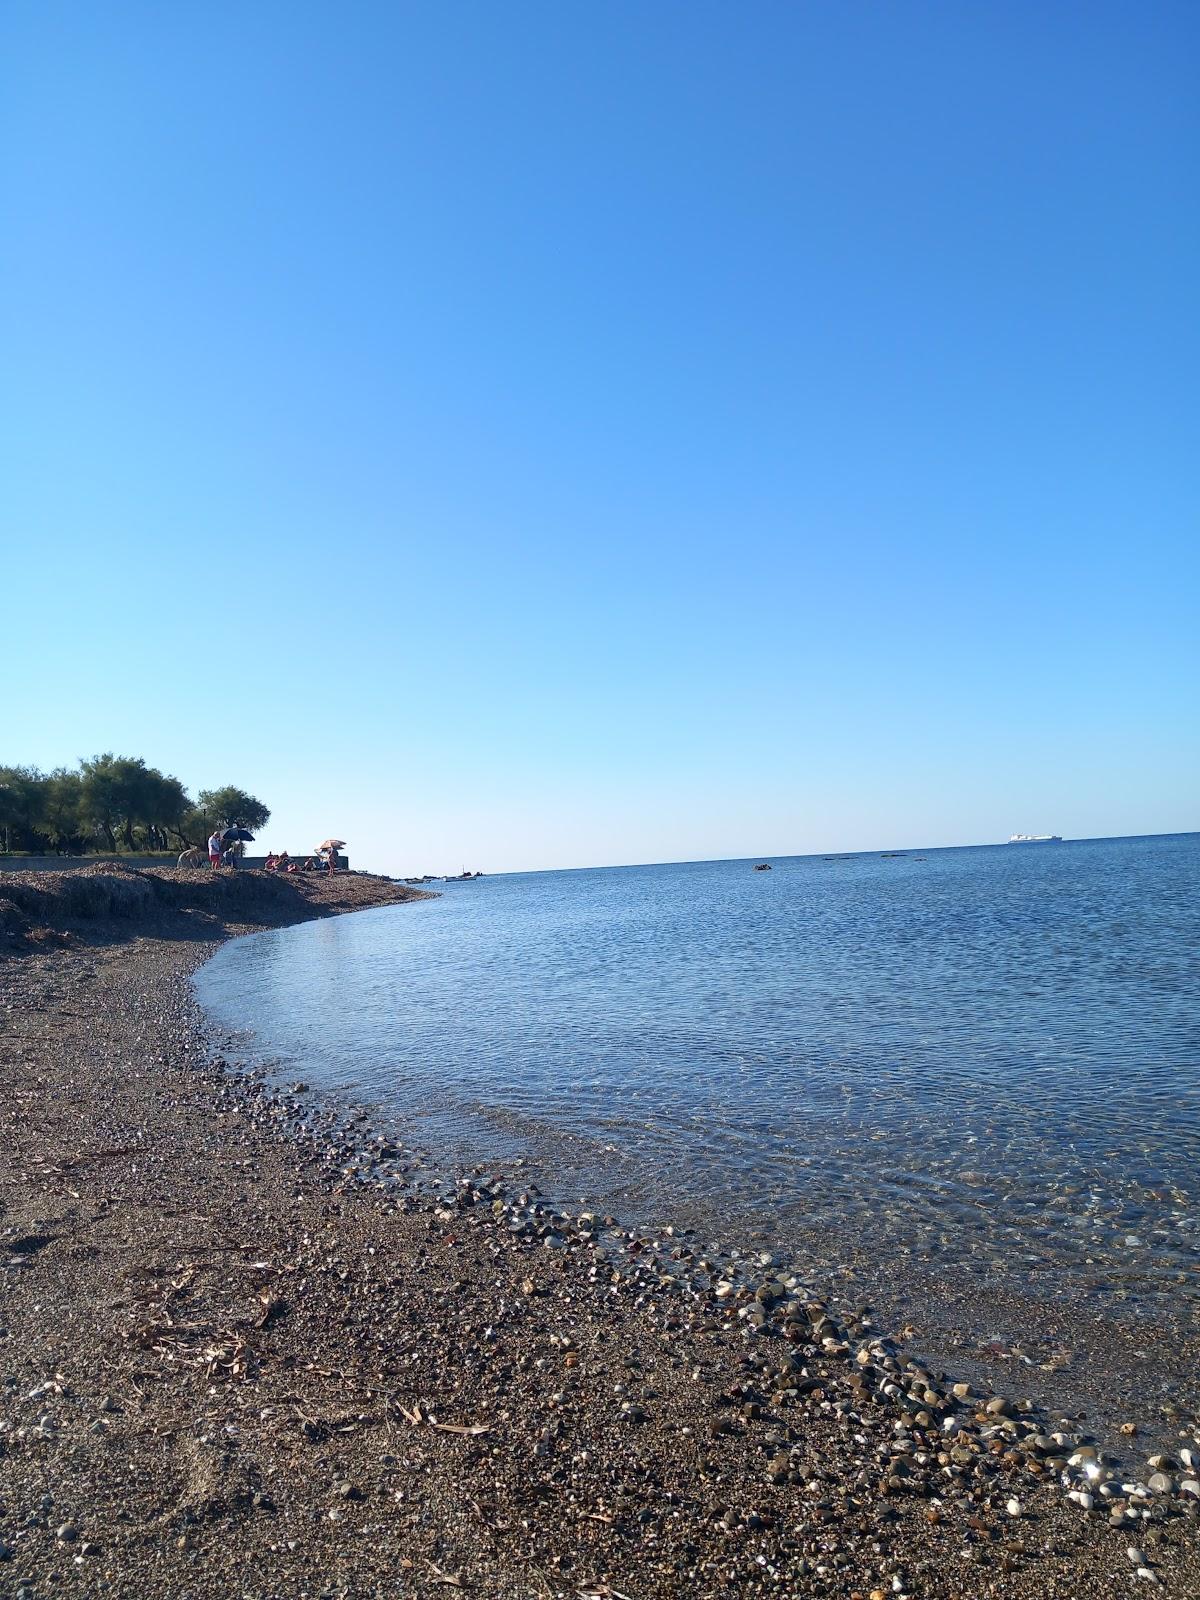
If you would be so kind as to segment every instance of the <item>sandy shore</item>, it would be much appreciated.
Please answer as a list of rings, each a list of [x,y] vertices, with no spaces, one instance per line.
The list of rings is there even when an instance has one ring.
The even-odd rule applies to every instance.
[[[666,1282],[634,1241],[601,1251],[602,1224],[550,1215],[512,1174],[484,1172],[428,1202],[391,1190],[381,1179],[389,1153],[326,1135],[296,1136],[306,1091],[278,1092],[214,1056],[186,979],[224,936],[411,897],[412,891],[366,876],[280,883],[249,873],[230,889],[168,872],[153,885],[29,905],[0,877],[0,1118],[0,1596],[357,1597],[454,1594],[644,1600],[654,1596],[1053,1596],[1199,1592],[1196,1502],[1177,1488],[1187,1463],[1171,1466],[1172,1493],[1069,1501],[1058,1478],[1083,1442],[1010,1397],[954,1393],[953,1379],[922,1367],[859,1310],[818,1300],[815,1286],[774,1280],[688,1291]]]

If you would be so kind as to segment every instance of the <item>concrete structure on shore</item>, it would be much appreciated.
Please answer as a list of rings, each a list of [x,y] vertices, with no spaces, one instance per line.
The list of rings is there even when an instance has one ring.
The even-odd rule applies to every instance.
[[[72,855],[15,855],[0,854],[0,872],[39,871],[61,872],[102,864],[140,868],[147,867],[174,867],[177,863],[179,852],[146,854],[120,854],[114,853],[78,856]]]

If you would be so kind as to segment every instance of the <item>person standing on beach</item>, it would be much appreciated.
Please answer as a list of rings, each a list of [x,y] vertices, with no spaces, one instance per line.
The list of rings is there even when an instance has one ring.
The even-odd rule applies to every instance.
[[[219,831],[215,831],[208,839],[208,850],[210,865],[214,870],[220,865],[223,843]]]

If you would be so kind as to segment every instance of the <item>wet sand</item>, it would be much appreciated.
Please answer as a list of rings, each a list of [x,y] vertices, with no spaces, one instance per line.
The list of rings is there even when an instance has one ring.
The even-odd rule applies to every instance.
[[[440,1595],[606,1597],[777,1595],[852,1597],[1197,1593],[1197,1501],[1177,1488],[1188,1467],[1172,1467],[1173,1493],[1069,1501],[1058,1478],[1082,1443],[1022,1407],[1022,1393],[956,1392],[861,1309],[825,1299],[818,1284],[705,1277],[686,1238],[661,1257],[597,1220],[554,1216],[513,1172],[480,1171],[438,1197],[420,1198],[385,1181],[392,1151],[316,1127],[303,1087],[281,1092],[215,1051],[186,979],[224,936],[408,897],[412,891],[364,877],[245,886],[219,894],[185,875],[164,873],[160,890],[130,889],[124,915],[59,915],[49,931],[26,908],[9,914],[0,975],[0,1595],[227,1596]]]

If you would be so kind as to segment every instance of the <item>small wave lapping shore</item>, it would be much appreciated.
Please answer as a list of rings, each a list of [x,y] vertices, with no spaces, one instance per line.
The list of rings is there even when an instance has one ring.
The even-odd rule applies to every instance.
[[[1084,1485],[1097,1458],[1076,1426],[1034,1416],[1017,1396],[984,1396],[921,1364],[855,1308],[782,1278],[697,1289],[664,1278],[635,1239],[605,1250],[594,1222],[555,1216],[510,1173],[478,1172],[435,1198],[399,1192],[345,1146],[294,1137],[287,1098],[215,1051],[186,980],[222,937],[420,895],[365,875],[326,880],[86,870],[33,884],[0,875],[4,959],[0,966],[0,1594],[19,1596],[363,1596],[471,1594],[637,1600],[658,1596],[1028,1596],[1196,1592],[1200,1574],[1186,1460],[1162,1466],[1171,1491],[1063,1492],[1062,1474]]]

